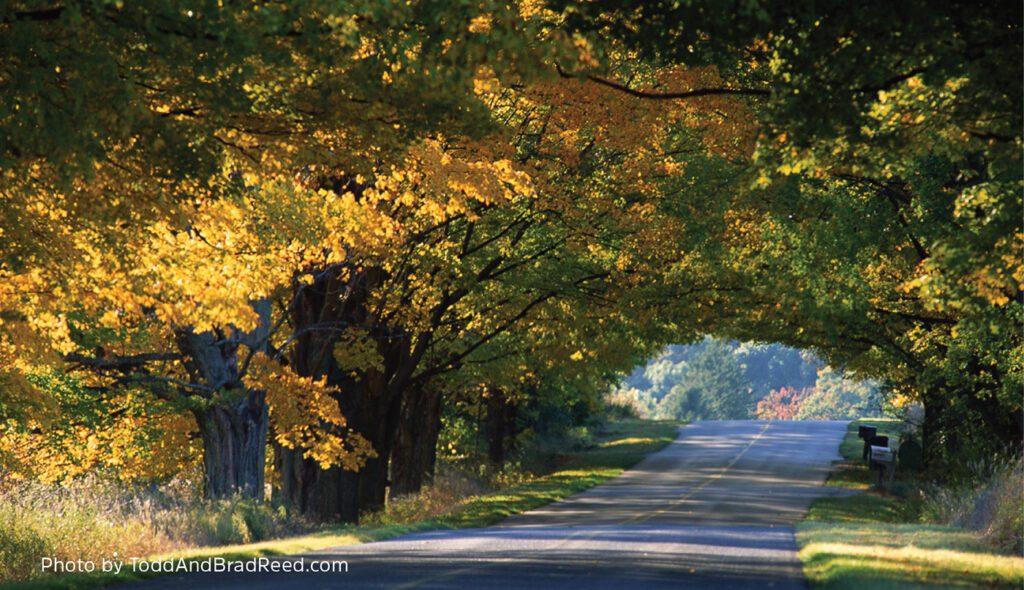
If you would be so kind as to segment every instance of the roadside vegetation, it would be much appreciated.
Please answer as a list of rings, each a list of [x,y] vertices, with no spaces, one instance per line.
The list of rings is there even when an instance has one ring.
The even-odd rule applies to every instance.
[[[149,490],[130,489],[114,482],[92,479],[62,488],[31,483],[9,486],[0,496],[0,561],[5,567],[0,576],[4,588],[94,588],[110,582],[131,579],[131,575],[74,575],[39,577],[38,565],[42,556],[67,560],[100,560],[114,557],[200,557],[223,556],[231,559],[296,553],[387,538],[415,531],[488,526],[509,516],[558,500],[613,478],[651,452],[661,449],[675,438],[678,422],[620,419],[594,425],[586,439],[550,438],[546,447],[561,450],[533,454],[527,465],[490,474],[482,463],[474,471],[450,464],[440,468],[436,480],[416,495],[397,498],[384,509],[365,516],[360,525],[324,526],[288,517],[283,509],[245,499],[229,499],[213,502],[185,495],[182,489],[195,489],[180,480]]]
[[[856,437],[858,424],[877,426],[879,435],[889,435],[891,446],[897,446],[902,422],[882,419],[852,422],[840,449],[844,461],[838,464],[827,483],[849,492],[815,500],[805,520],[797,526],[797,537],[806,575],[814,588],[831,589],[894,588],[1020,588],[1024,581],[1024,558],[1021,553],[1024,530],[1024,479],[1020,459],[994,457],[977,464],[975,471],[941,485],[902,474],[883,490],[876,486],[876,475],[861,461],[862,441]]]

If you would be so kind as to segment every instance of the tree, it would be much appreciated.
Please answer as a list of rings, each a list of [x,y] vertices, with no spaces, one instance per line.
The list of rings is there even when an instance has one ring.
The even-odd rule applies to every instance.
[[[727,344],[711,339],[687,366],[683,377],[662,401],[659,407],[659,414],[664,417],[679,419],[709,419],[716,420],[745,419],[749,417],[753,408],[750,382]]]
[[[818,379],[813,390],[803,400],[795,417],[804,420],[830,420],[853,419],[880,416],[879,398],[877,390],[869,383],[847,380],[828,366],[819,370]]]
[[[524,50],[537,31],[516,12],[503,6],[398,6],[301,3],[223,7],[162,2],[140,6],[84,2],[37,9],[9,6],[0,20],[5,43],[0,122],[3,167],[12,171],[0,181],[5,207],[0,219],[0,309],[4,360],[24,374],[49,370],[31,351],[40,340],[61,353],[68,368],[90,371],[98,389],[145,385],[159,398],[176,402],[193,415],[204,443],[208,495],[261,495],[269,395],[285,382],[299,386],[291,395],[308,396],[317,389],[268,367],[259,368],[282,321],[274,317],[270,299],[300,271],[317,262],[324,244],[374,243],[373,208],[301,189],[291,180],[299,170],[329,166],[367,173],[392,158],[399,162],[411,141],[427,131],[476,133],[488,113],[473,92],[478,65],[497,77],[529,71],[533,53]],[[335,444],[333,454],[314,453],[322,463],[359,465],[361,442],[354,437],[354,446]],[[344,423],[317,399],[304,400],[314,411],[305,420]],[[333,216],[357,211],[366,224],[356,228]],[[473,28],[436,26],[446,22],[478,22]],[[558,51],[556,41],[536,48]]]
[[[773,390],[761,400],[757,402],[755,414],[758,419],[765,420],[791,420],[798,419],[804,405],[809,398],[814,395],[814,390],[810,388],[797,389],[790,387],[784,387],[777,390]]]
[[[41,376],[70,371],[100,407],[127,391],[155,407],[175,407],[202,439],[208,495],[262,495],[265,440],[272,440],[286,504],[313,517],[351,519],[384,503],[390,478],[393,492],[412,492],[429,479],[445,406],[490,407],[493,457],[499,458],[528,412],[564,402],[571,421],[590,410],[610,376],[669,342],[696,342],[706,335],[795,346],[882,386],[892,405],[916,400],[926,406],[925,443],[935,466],[948,459],[938,450],[1020,444],[1024,431],[1020,399],[1022,342],[1021,95],[1015,63],[1020,54],[1020,5],[822,4],[743,2],[729,12],[707,2],[592,2],[582,5],[288,3],[185,7],[167,1],[141,6],[79,1],[41,9],[11,5],[0,16],[5,75],[0,76],[0,163],[0,358],[3,368],[6,461],[37,427],[56,433],[73,419],[29,426],[31,410],[55,395],[32,385]],[[742,359],[722,343],[711,342],[685,364],[684,381],[661,400],[666,414],[720,418],[747,417],[753,402]],[[645,379],[665,386],[683,359],[669,359]],[[778,378],[769,371],[756,377],[760,388]],[[907,30],[903,11],[921,12]]]

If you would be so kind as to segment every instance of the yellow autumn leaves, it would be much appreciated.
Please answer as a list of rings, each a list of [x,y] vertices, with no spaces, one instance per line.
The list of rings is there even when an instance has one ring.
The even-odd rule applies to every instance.
[[[278,361],[271,359],[262,353],[257,353],[252,357],[251,367],[245,382],[252,389],[264,391],[270,408],[274,432],[273,437],[276,442],[289,449],[304,448],[306,456],[317,461],[325,468],[340,466],[350,470],[357,470],[368,457],[374,456],[374,452],[367,440],[357,433],[338,434],[347,425],[334,396],[339,393],[336,388],[328,386],[325,378],[317,379],[297,375]]]

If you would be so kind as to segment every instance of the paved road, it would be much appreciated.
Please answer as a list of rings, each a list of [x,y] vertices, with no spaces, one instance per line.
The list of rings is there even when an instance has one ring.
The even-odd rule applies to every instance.
[[[164,577],[139,586],[147,590],[170,588],[230,588],[242,590],[296,588],[464,589],[475,588],[526,588],[532,590],[563,588],[653,589],[746,588],[804,588],[792,527],[814,498],[830,492],[821,486],[845,431],[845,422],[784,422],[726,421],[693,423],[681,429],[679,439],[613,481],[558,503],[510,518],[498,526],[484,529],[419,533],[387,541],[318,552],[306,558],[345,560],[350,571],[342,574],[210,574]]]

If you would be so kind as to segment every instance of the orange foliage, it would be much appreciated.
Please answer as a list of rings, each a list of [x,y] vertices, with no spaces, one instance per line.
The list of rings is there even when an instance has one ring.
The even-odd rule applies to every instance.
[[[764,420],[792,420],[796,418],[802,404],[813,392],[813,388],[803,388],[799,390],[791,387],[784,387],[777,390],[773,390],[758,403],[755,412],[756,418]]]

